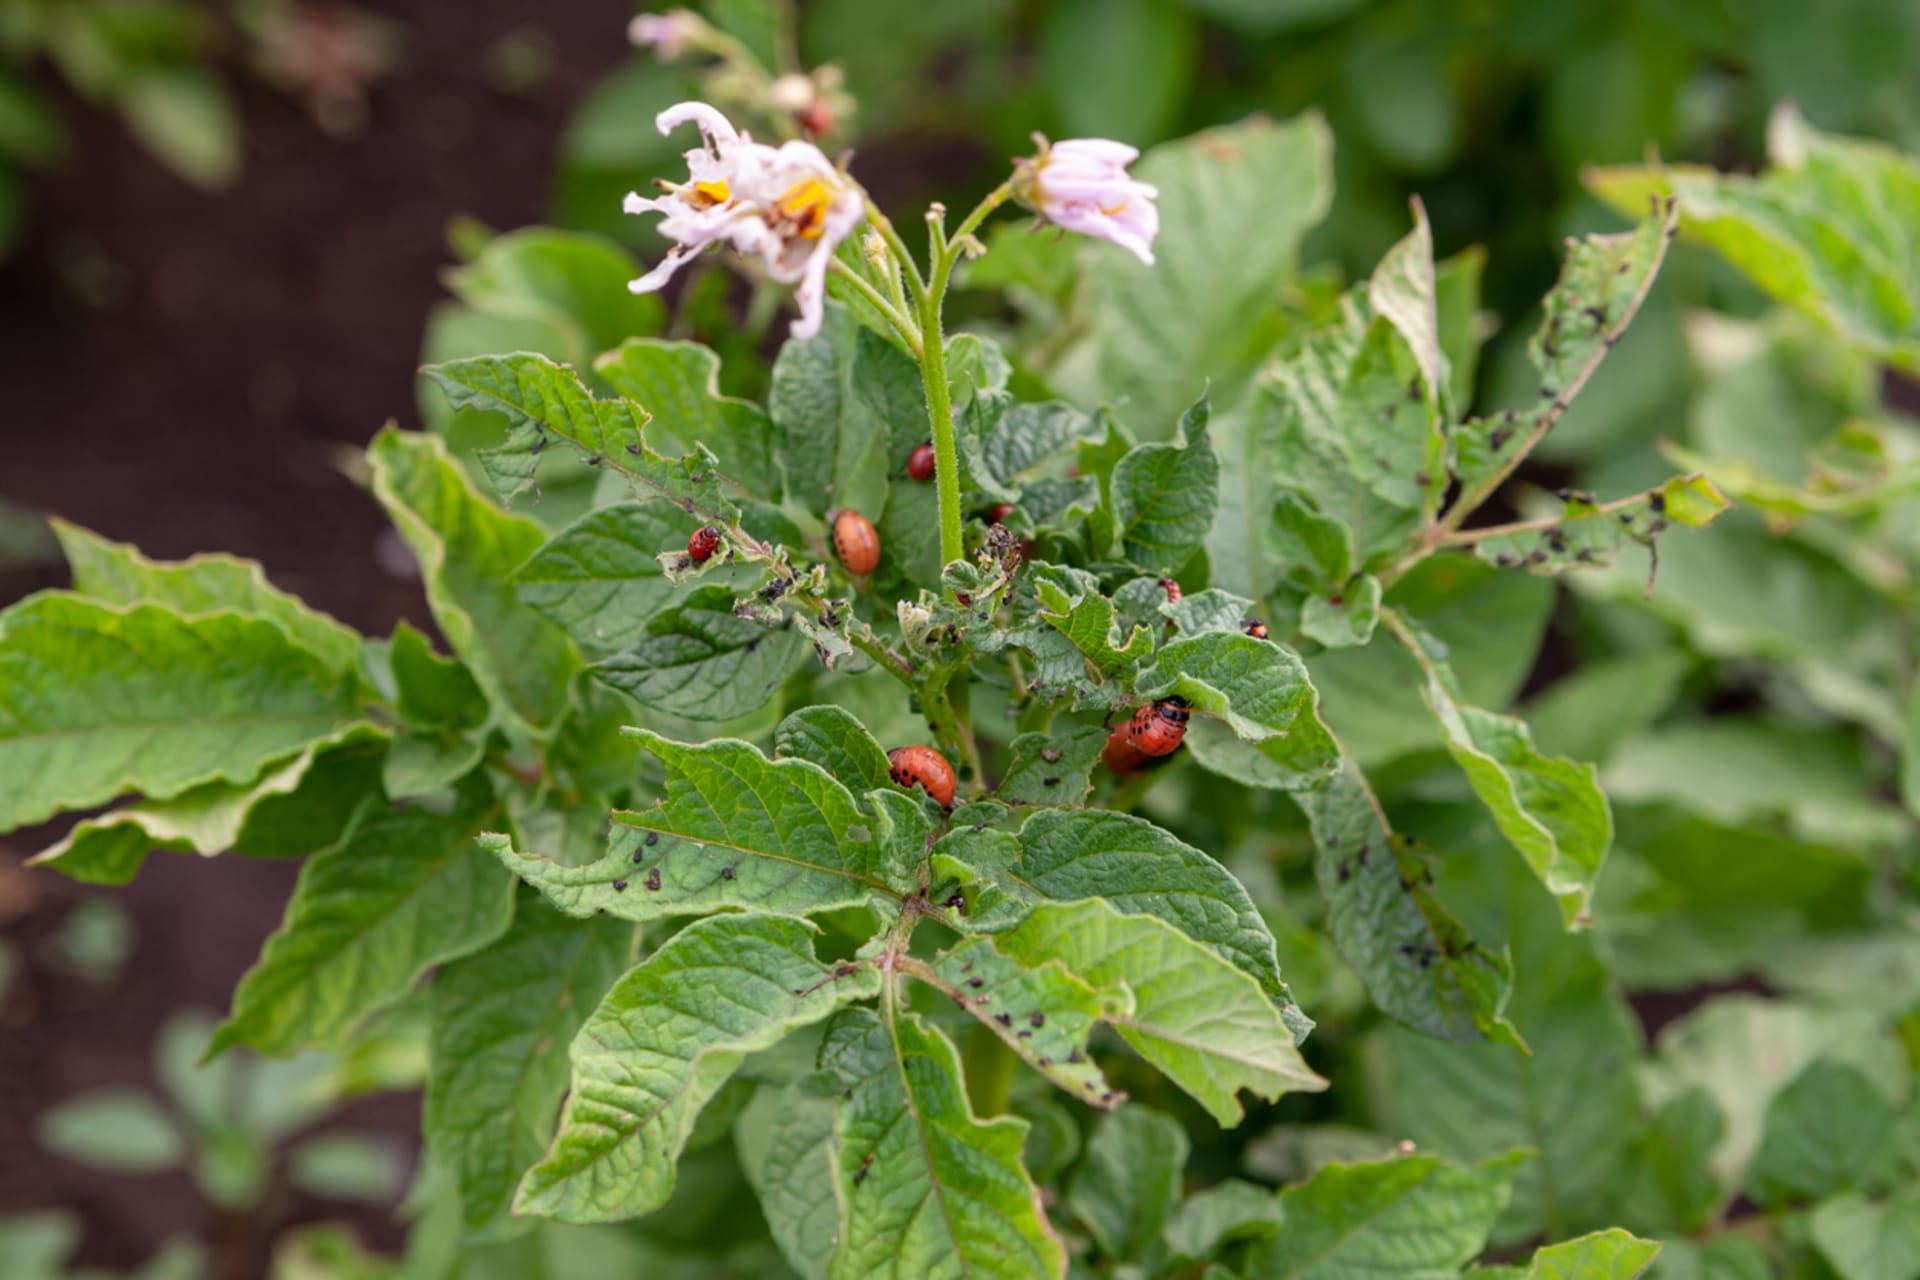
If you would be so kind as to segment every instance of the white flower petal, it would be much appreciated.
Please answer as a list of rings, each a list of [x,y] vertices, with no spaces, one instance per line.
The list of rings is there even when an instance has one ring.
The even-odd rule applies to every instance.
[[[667,108],[656,116],[656,126],[663,137],[690,120],[696,123],[705,137],[711,140],[730,143],[739,141],[739,135],[723,113],[709,104],[696,101],[687,101]]]

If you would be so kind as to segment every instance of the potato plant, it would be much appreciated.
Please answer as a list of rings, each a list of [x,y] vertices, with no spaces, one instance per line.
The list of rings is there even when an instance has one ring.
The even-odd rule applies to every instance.
[[[208,1051],[348,1050],[394,1008],[426,1006],[425,1161],[405,1274],[542,1274],[559,1249],[682,1275],[1328,1277],[1361,1274],[1634,1277],[1670,1237],[1673,1274],[1763,1275],[1790,1262],[1857,1280],[1909,1280],[1915,1159],[1910,998],[1879,1013],[1730,1002],[1651,1062],[1593,933],[1617,820],[1593,760],[1661,714],[1642,666],[1551,707],[1552,747],[1508,709],[1557,575],[1652,593],[1674,548],[1711,545],[1731,491],[1766,511],[1871,518],[1910,466],[1883,432],[1872,481],[1770,485],[1705,450],[1618,490],[1541,492],[1512,484],[1626,334],[1681,230],[1716,238],[1771,291],[1897,366],[1913,367],[1919,181],[1911,162],[1782,121],[1780,171],[1752,182],[1652,169],[1594,176],[1634,224],[1571,240],[1529,345],[1525,394],[1477,413],[1478,255],[1437,260],[1422,207],[1368,278],[1343,288],[1301,270],[1300,240],[1328,207],[1331,140],[1317,118],[1249,122],[1135,155],[1112,141],[1041,142],[976,209],[895,220],[810,143],[761,144],[705,103],[661,114],[701,140],[630,212],[657,216],[670,249],[625,292],[575,289],[600,247],[536,232],[492,242],[454,280],[476,316],[515,289],[538,302],[500,310],[588,350],[463,354],[428,365],[442,431],[381,431],[361,474],[417,562],[438,635],[359,636],[223,555],[170,563],[61,525],[74,582],[0,614],[0,830],[94,809],[38,860],[87,883],[125,884],[152,850],[304,859],[298,888]],[[654,289],[709,251],[792,293],[796,317],[758,400],[736,396],[710,347],[662,337]],[[1706,859],[1693,881],[1739,880],[1751,855],[1811,893],[1838,894],[1817,864],[1634,811],[1636,868],[1669,836]],[[1812,702],[1835,717],[1874,701],[1882,667],[1805,675]],[[1836,936],[1900,914],[1898,876],[1829,901]],[[990,325],[949,331],[955,285],[1006,300]],[[1764,1086],[1732,1091],[1705,1063],[1745,1042]],[[1765,1239],[1720,1228],[1737,1192],[1775,1212]],[[1226,1167],[1182,1168],[1251,1116],[1258,1132]],[[1900,559],[1870,529],[1847,531],[1855,561]],[[352,1248],[316,1235],[309,1264]]]

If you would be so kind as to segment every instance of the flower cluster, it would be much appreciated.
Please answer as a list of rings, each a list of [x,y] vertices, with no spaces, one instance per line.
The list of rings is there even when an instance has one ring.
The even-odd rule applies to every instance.
[[[812,144],[793,140],[776,148],[755,142],[732,126],[718,110],[704,103],[688,101],[661,112],[656,121],[663,135],[691,120],[701,129],[702,145],[686,153],[689,171],[686,183],[657,182],[663,194],[652,199],[631,192],[623,206],[629,214],[656,212],[664,215],[658,231],[674,243],[663,262],[629,285],[636,294],[660,289],[685,262],[709,246],[726,243],[743,255],[760,257],[774,281],[796,285],[800,317],[791,328],[795,339],[809,338],[818,331],[823,315],[826,271],[839,244],[865,217],[865,195]]]
[[[777,147],[753,141],[710,104],[686,101],[661,112],[655,121],[663,135],[690,121],[699,127],[702,145],[686,153],[688,176],[681,184],[657,178],[660,196],[627,195],[625,212],[663,214],[658,231],[673,243],[663,261],[629,285],[636,294],[658,290],[690,259],[712,246],[728,244],[744,256],[761,258],[771,279],[795,286],[800,315],[790,330],[796,339],[812,338],[822,323],[827,274],[839,244],[865,219],[867,198],[861,188],[812,143],[792,140]],[[1125,168],[1139,156],[1136,148],[1108,139],[1074,139],[1050,145],[1041,138],[1039,155],[1018,161],[1014,178],[1002,190],[1056,227],[1116,243],[1150,265],[1158,221],[1155,187],[1130,177]],[[670,34],[664,29],[645,33],[654,44],[664,43]]]

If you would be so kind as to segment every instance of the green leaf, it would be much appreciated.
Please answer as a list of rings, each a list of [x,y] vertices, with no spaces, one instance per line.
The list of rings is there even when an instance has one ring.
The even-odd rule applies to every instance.
[[[733,510],[721,493],[721,477],[716,459],[699,447],[675,460],[661,457],[642,435],[651,415],[630,401],[595,398],[571,369],[534,353],[503,356],[479,356],[426,367],[423,371],[439,385],[456,408],[504,415],[508,427],[505,444],[477,451],[476,457],[503,502],[510,503],[532,486],[544,450],[556,439],[576,448],[586,465],[616,471],[640,490],[672,500],[690,514],[725,519]]]
[[[821,332],[809,341],[787,341],[775,361],[768,404],[790,499],[820,517],[831,508],[854,509],[875,518],[887,507],[892,424],[913,423],[920,439],[927,414],[919,369],[914,360],[884,337],[859,323],[841,304],[829,302]]]
[[[573,1084],[547,1157],[527,1172],[514,1199],[514,1211],[574,1223],[619,1221],[665,1204],[674,1187],[676,1163],[700,1111],[752,1052],[770,1047],[792,1030],[821,1020],[845,1004],[877,994],[881,979],[870,965],[825,966],[814,957],[809,927],[797,921],[760,916],[727,916],[695,922],[612,987],[575,1038],[569,1052]]]
[[[382,1206],[389,1204],[405,1189],[406,1155],[392,1140],[345,1132],[331,1132],[304,1139],[288,1153],[287,1180],[300,1191],[319,1198]]]
[[[545,542],[545,535],[534,521],[500,512],[480,496],[438,437],[388,429],[369,448],[374,491],[421,564],[429,602],[440,629],[498,711],[537,736],[551,729],[570,707],[572,680],[581,663],[574,647],[562,630],[518,600],[509,579],[512,572]]]
[[[849,712],[832,704],[804,707],[788,715],[779,725],[774,736],[778,755],[810,761],[840,781],[851,792],[858,795],[887,787],[891,781],[889,759],[863,724]]]
[[[1761,1144],[1746,1172],[1746,1183],[1761,1203],[1771,1205],[1794,1200],[1819,1200],[1847,1191],[1876,1191],[1891,1173],[1898,1154],[1898,1117],[1891,1104],[1857,1067],[1822,1058],[1813,1062],[1773,1098],[1768,1106]]]
[[[1691,663],[1685,654],[1671,648],[1591,662],[1561,678],[1526,705],[1525,716],[1539,750],[1605,765],[1620,746],[1645,730],[1673,705]]]
[[[970,928],[1003,929],[1022,919],[1032,904],[1100,899],[1121,913],[1155,916],[1254,977],[1302,1038],[1312,1024],[1297,1009],[1281,976],[1273,937],[1240,882],[1215,860],[1144,819],[1108,811],[1038,811],[1027,818],[1018,835],[1017,858],[981,857],[967,830],[958,827],[935,847],[935,869],[983,875],[1010,903],[978,895],[971,909]],[[1000,844],[1010,843],[1002,832],[982,832]]]
[[[339,843],[306,860],[282,923],[235,991],[232,1013],[213,1038],[210,1055],[240,1043],[270,1055],[285,1055],[307,1047],[340,1048],[368,1016],[400,1000],[430,968],[485,946],[507,930],[513,915],[513,885],[474,839],[498,813],[470,788],[455,811],[442,816],[423,809],[392,810],[377,798],[365,804]]]
[[[1252,1246],[1243,1269],[1249,1280],[1327,1280],[1360,1274],[1416,1280],[1446,1280],[1479,1253],[1508,1196],[1515,1161],[1505,1159],[1465,1168],[1432,1155],[1420,1154],[1374,1162],[1326,1166],[1305,1183],[1280,1193],[1286,1229]]]
[[[1270,1100],[1290,1091],[1318,1091],[1327,1083],[1306,1066],[1279,1011],[1253,978],[1164,921],[1146,915],[1123,915],[1106,901],[1091,900],[1038,904],[1017,926],[994,939],[996,949],[1032,967],[1054,960],[1096,989],[1124,983],[1136,997],[1133,1013],[1110,1018],[1124,1039],[1173,1082],[1193,1096],[1224,1127],[1237,1123],[1244,1114],[1237,1094],[1243,1089]]]
[[[1544,316],[1527,349],[1541,379],[1533,405],[1462,423],[1455,433],[1456,451],[1455,476],[1469,491],[1499,472],[1538,431],[1556,421],[1637,313],[1662,265],[1672,224],[1672,212],[1657,208],[1630,232],[1570,240],[1559,280],[1543,301]],[[1643,200],[1631,212],[1644,215],[1648,206]]]
[[[780,488],[774,433],[766,411],[751,402],[722,395],[719,390],[720,357],[710,348],[694,343],[632,338],[595,360],[593,370],[624,398],[642,406],[661,430],[665,430],[688,451],[700,444],[713,452],[727,477],[759,497],[777,500]]]
[[[1617,549],[1630,543],[1648,546],[1673,523],[1692,528],[1705,527],[1730,507],[1727,501],[1704,475],[1679,475],[1645,494],[1600,505],[1591,495],[1563,489],[1559,514],[1522,523],[1537,526],[1481,538],[1472,545],[1476,556],[1502,567],[1520,567],[1534,574],[1548,575],[1610,564]]]
[[[1723,1187],[1708,1170],[1708,1158],[1723,1136],[1724,1125],[1718,1108],[1703,1089],[1693,1087],[1658,1106],[1624,1154],[1627,1173],[1626,1185],[1619,1195],[1617,1215],[1649,1230],[1672,1234],[1700,1232],[1711,1222],[1732,1188]],[[1586,1152],[1575,1151],[1576,1167],[1583,1170],[1594,1167]],[[1567,1131],[1557,1124],[1550,1130],[1557,1138]],[[1569,1149],[1577,1147],[1578,1137],[1570,1135]]]
[[[1612,1228],[1537,1249],[1525,1266],[1477,1267],[1467,1273],[1476,1280],[1634,1280],[1650,1266],[1662,1248],[1660,1242],[1641,1239],[1622,1229]]]
[[[1441,726],[1448,749],[1510,843],[1519,851],[1557,900],[1568,927],[1584,926],[1595,879],[1613,836],[1612,812],[1599,788],[1595,767],[1539,753],[1523,720],[1460,704],[1438,667],[1432,667],[1425,690],[1428,703]]]
[[[1856,1194],[1840,1196],[1814,1209],[1808,1221],[1813,1242],[1843,1280],[1911,1280],[1920,1273],[1920,1194],[1911,1189],[1881,1204],[1872,1204]]]
[[[64,809],[97,806],[130,789],[166,800],[207,782],[247,783],[268,763],[343,734],[356,723],[355,682],[294,641],[277,622],[223,611],[189,619],[157,606],[113,607],[66,594],[43,594],[24,601],[0,616],[0,774],[11,781],[0,792],[0,831],[41,821]]]
[[[747,743],[723,738],[698,745],[676,743],[644,730],[632,730],[632,736],[667,766],[666,798],[647,811],[616,813],[608,855],[591,865],[569,868],[542,856],[514,852],[506,836],[489,835],[480,843],[564,912],[581,918],[601,912],[636,921],[733,909],[796,916],[864,904],[873,894],[893,894],[882,875],[879,850],[865,832],[870,821],[844,786],[815,764],[799,758],[771,761]]]
[[[1644,208],[1649,197],[1677,197],[1683,234],[1710,245],[1775,299],[1807,313],[1897,367],[1920,371],[1920,234],[1911,215],[1920,202],[1920,164],[1882,144],[1821,133],[1809,126],[1790,102],[1775,109],[1768,131],[1769,168],[1757,178],[1719,174],[1691,167],[1602,169],[1587,175],[1588,186],[1615,208]]]
[[[467,306],[487,315],[530,318],[550,327],[563,338],[563,349],[550,354],[583,362],[633,336],[657,331],[664,324],[665,308],[655,294],[634,294],[623,286],[643,270],[631,254],[601,237],[544,227],[528,227],[492,237],[471,260],[442,273],[448,289]]]
[[[1010,745],[1012,757],[994,797],[1009,803],[1033,806],[1076,807],[1084,803],[1091,790],[1091,774],[1102,753],[1108,733],[1097,726],[1080,726],[1050,733],[1028,733],[1017,736]]]
[[[837,1119],[834,1182],[841,1208],[838,1243],[826,1273],[833,1280],[909,1275],[972,1275],[1065,1277],[1066,1251],[1043,1214],[1040,1194],[1019,1160],[1027,1122],[1005,1115],[984,1122],[975,1118],[967,1101],[959,1054],[944,1034],[909,1014],[883,1022],[870,1016],[850,1021],[845,1063],[858,1069]]]
[[[1032,569],[1032,581],[1040,606],[1038,617],[1060,634],[1084,661],[1084,670],[1073,674],[1072,686],[1077,704],[1082,694],[1105,693],[1108,698],[1125,697],[1124,686],[1142,661],[1153,655],[1153,639],[1143,626],[1121,632],[1112,601],[1100,593],[1090,574],[1040,564]],[[1042,686],[1042,693],[1056,681],[1047,679]]]
[[[780,686],[809,654],[808,638],[796,628],[770,629],[757,620],[735,616],[732,590],[712,585],[693,592],[685,601],[653,616],[634,646],[592,667],[595,676],[649,708],[696,720],[730,720],[775,701]]]
[[[1478,944],[1430,890],[1432,874],[1425,860],[1386,826],[1356,768],[1349,767],[1317,792],[1296,794],[1295,799],[1309,820],[1316,844],[1315,875],[1328,907],[1328,923],[1334,942],[1383,1012],[1424,1034],[1454,1040],[1486,1037],[1518,1043],[1502,1014],[1514,978],[1511,960]]]
[[[469,671],[459,661],[438,655],[425,635],[403,621],[397,625],[387,653],[394,684],[394,707],[413,725],[432,728],[473,729],[485,722],[488,710],[484,695]]]
[[[1114,468],[1107,491],[1120,550],[1129,560],[1153,572],[1176,574],[1205,543],[1217,510],[1220,466],[1206,431],[1211,410],[1205,394],[1184,413],[1174,443],[1138,445],[1121,458]]]
[[[1177,118],[1195,69],[1199,27],[1190,14],[1170,0],[1074,0],[1052,9],[1041,31],[1041,63],[1048,95],[1068,135],[1109,137],[1142,145],[1167,135]]]
[[[778,1091],[776,1098],[770,1136],[756,1172],[742,1142],[741,1159],[755,1185],[771,1232],[790,1265],[808,1280],[824,1280],[836,1242],[839,1208],[835,1193],[832,1157],[838,1103],[843,1087],[837,1075],[821,1072],[797,1078]]]
[[[936,987],[1005,1042],[1008,1047],[1054,1083],[1090,1105],[1112,1108],[1126,1096],[1112,1089],[1090,1057],[1087,1043],[1097,1020],[1111,1020],[1131,1010],[1131,997],[1123,987],[1098,990],[1053,962],[1029,967],[999,952],[991,940],[975,939],[963,942],[925,965],[916,964],[907,971]]]
[[[1165,1228],[1162,1239],[1177,1257],[1206,1261],[1237,1240],[1262,1238],[1273,1234],[1282,1224],[1282,1211],[1277,1198],[1268,1188],[1230,1178],[1189,1196]]]
[[[243,160],[240,115],[222,84],[210,72],[194,66],[156,67],[141,70],[118,91],[118,103],[128,127],[151,152],[176,173],[201,188],[220,189],[229,186],[237,177]]]
[[[45,1210],[12,1214],[0,1219],[0,1256],[5,1256],[18,1271],[20,1280],[56,1280],[64,1273],[64,1264],[82,1239],[79,1213],[69,1210]]]
[[[293,758],[269,767],[258,777],[247,783],[205,783],[170,799],[139,802],[75,824],[60,841],[31,858],[28,865],[48,865],[83,883],[122,885],[132,881],[152,848],[214,856],[245,846],[248,825],[261,804],[298,792],[315,770],[316,762],[336,748],[354,749],[379,743],[383,736],[370,725],[357,722],[333,736],[311,743]]]
[[[1310,595],[1304,603],[1301,620],[1302,634],[1330,649],[1365,645],[1370,641],[1378,620],[1382,592],[1379,580],[1369,573],[1359,577],[1332,595]]]
[[[1255,785],[1295,790],[1317,785],[1337,768],[1338,752],[1317,711],[1318,697],[1300,657],[1281,646],[1243,634],[1214,632],[1174,641],[1161,648],[1154,666],[1140,676],[1137,688],[1143,698],[1156,699],[1178,694],[1201,716],[1218,716],[1242,742],[1252,744],[1261,760],[1251,769],[1214,743],[1194,735],[1196,759],[1210,769]]]
[[[359,660],[363,639],[353,630],[270,585],[258,563],[226,555],[205,555],[174,562],[153,561],[129,544],[113,542],[80,527],[55,518],[49,521],[71,568],[74,593],[112,605],[156,604],[185,615],[228,612],[268,618],[279,624],[291,638],[320,657],[331,670],[344,671]]]
[[[979,435],[961,434],[959,442],[969,478],[981,488],[1015,501],[1021,479],[1038,464],[1071,448],[1094,429],[1094,418],[1079,409],[1060,400],[1040,403],[1017,402],[1006,404]],[[986,397],[976,395],[972,405],[979,406]]]
[[[1278,125],[1259,118],[1153,148],[1135,168],[1139,178],[1158,187],[1162,229],[1154,244],[1156,263],[1149,267],[1106,245],[1083,248],[1090,288],[1087,310],[1093,326],[1091,376],[1099,398],[1120,406],[1135,425],[1169,423],[1203,391],[1223,405],[1233,405],[1278,332],[1278,301],[1297,272],[1300,240],[1326,213],[1332,194],[1332,140],[1323,119],[1310,112]]]
[[[506,1213],[519,1177],[545,1153],[569,1075],[561,1052],[630,960],[632,925],[603,918],[582,924],[571,920],[528,893],[521,895],[512,928],[494,944],[443,966],[432,987],[430,1061],[422,1128],[437,1165],[448,1168],[457,1180],[464,1221],[470,1230],[489,1226]]]
[[[654,501],[597,507],[558,533],[513,572],[512,582],[519,599],[565,630],[588,655],[599,656],[627,649],[643,637],[648,621],[682,590],[665,576],[660,554],[685,547],[689,536],[702,522],[670,502]]]
[[[187,1154],[186,1144],[169,1114],[145,1092],[111,1087],[77,1095],[51,1107],[36,1120],[35,1137],[40,1145],[60,1156],[113,1174],[136,1175],[157,1173],[180,1166]]]
[[[1190,1148],[1186,1131],[1171,1117],[1136,1104],[1103,1117],[1094,1130],[1067,1190],[1067,1205],[1088,1226],[1102,1254],[1109,1260],[1138,1260],[1157,1239],[1180,1205],[1181,1183]]]

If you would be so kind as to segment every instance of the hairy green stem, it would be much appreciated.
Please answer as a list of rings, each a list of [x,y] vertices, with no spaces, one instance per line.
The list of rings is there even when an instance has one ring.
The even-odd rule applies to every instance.
[[[920,361],[936,458],[935,474],[939,511],[941,560],[943,567],[964,558],[964,546],[956,439],[945,359],[940,295],[931,292],[922,313],[923,344]]]
[[[831,269],[875,307],[904,339],[918,357],[922,351],[922,338],[918,327],[905,312],[897,307],[873,285],[857,272],[836,257],[829,265]]]

